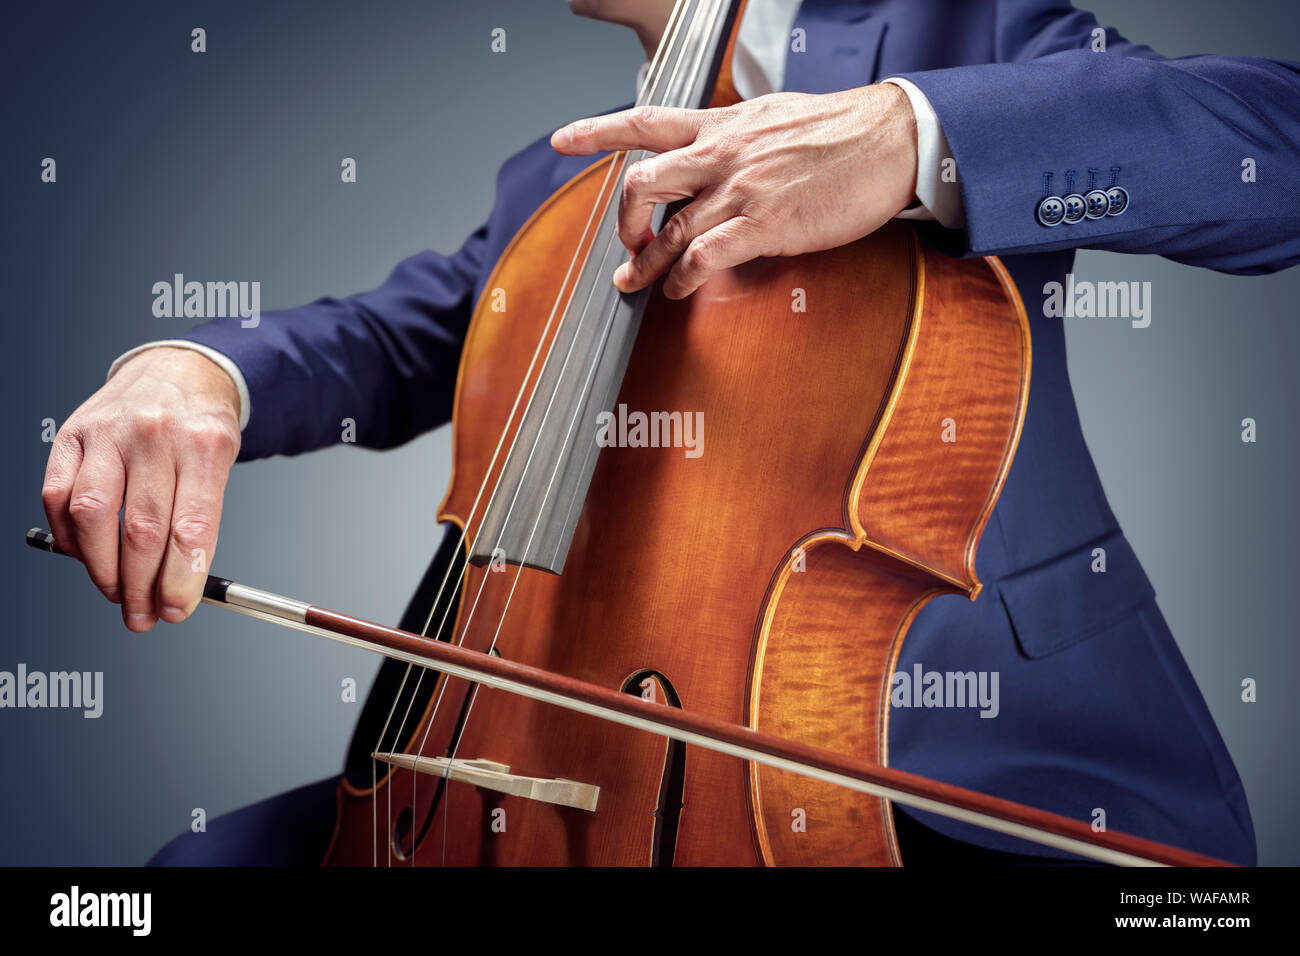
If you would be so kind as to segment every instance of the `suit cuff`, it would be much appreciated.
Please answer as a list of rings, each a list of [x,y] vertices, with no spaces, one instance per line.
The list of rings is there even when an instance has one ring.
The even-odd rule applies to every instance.
[[[111,365],[106,378],[111,378],[125,362],[147,349],[158,347],[173,347],[190,349],[203,355],[221,367],[232,379],[238,392],[240,408],[239,425],[242,432],[247,425],[251,414],[251,402],[247,383],[239,367],[226,355],[210,347],[191,341],[180,339],[154,341],[143,344],[132,349],[118,357]]]
[[[947,229],[959,230],[965,228],[965,216],[961,193],[950,148],[937,115],[925,94],[913,83],[901,77],[891,77],[884,80],[901,88],[908,98],[915,117],[917,132],[917,170],[916,197],[920,204],[920,208],[910,207],[896,218],[913,219],[934,219]]]

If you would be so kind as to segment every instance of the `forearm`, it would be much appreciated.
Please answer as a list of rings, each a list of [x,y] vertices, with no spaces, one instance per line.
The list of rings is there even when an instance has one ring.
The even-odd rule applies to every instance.
[[[402,262],[383,285],[373,291],[343,299],[324,298],[298,308],[262,313],[257,324],[247,326],[237,317],[215,320],[185,332],[181,338],[216,351],[235,365],[246,386],[247,414],[239,460],[300,453],[345,441],[373,448],[393,447],[449,420],[460,349],[472,304],[474,273],[469,251],[477,247],[473,237],[455,257],[423,252]]]

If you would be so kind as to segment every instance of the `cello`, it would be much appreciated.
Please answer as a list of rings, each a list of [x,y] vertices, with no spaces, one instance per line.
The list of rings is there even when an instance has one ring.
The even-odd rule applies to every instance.
[[[622,176],[644,154],[623,152],[599,160],[560,189],[522,227],[495,267],[467,332],[455,393],[452,482],[438,513],[457,543],[421,634],[406,633],[212,577],[204,600],[406,660],[408,668],[373,749],[370,785],[344,780],[327,865],[893,865],[903,863],[891,820],[893,802],[938,812],[1111,862],[1209,863],[1213,860],[899,772],[888,766],[889,686],[908,626],[929,600],[943,593],[979,597],[975,550],[1009,468],[1025,412],[1031,363],[1027,318],[1013,283],[997,259],[952,260],[927,249],[901,221],[845,246],[795,258],[757,260],[717,276],[686,300],[616,292],[611,275],[627,257],[615,231]],[[638,103],[696,109],[735,96],[726,72],[743,2],[678,0]],[[55,551],[50,536],[31,532],[29,543]]]

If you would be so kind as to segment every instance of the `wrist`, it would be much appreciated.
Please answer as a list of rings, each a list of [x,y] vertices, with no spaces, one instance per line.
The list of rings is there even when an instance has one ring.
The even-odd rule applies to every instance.
[[[910,99],[902,88],[892,83],[878,83],[866,89],[876,91],[880,102],[882,130],[890,151],[900,202],[898,212],[917,202],[918,148],[918,134],[917,121]]]
[[[239,430],[243,430],[249,419],[251,402],[247,385],[240,368],[225,355],[207,346],[185,339],[166,339],[143,344],[121,355],[112,364],[106,378],[110,380],[123,368],[139,357],[161,350],[172,353],[180,353],[169,360],[167,355],[163,355],[164,362],[172,367],[201,370],[195,373],[209,379],[211,372],[203,363],[189,363],[182,357],[187,353],[205,358],[226,375],[236,387],[236,418]],[[216,385],[208,390],[229,397],[224,385],[224,380],[217,378]]]
[[[181,347],[161,345],[148,348],[129,358],[114,370],[113,378],[124,373],[133,378],[147,376],[184,384],[191,394],[206,398],[228,413],[238,429],[241,413],[241,397],[236,382],[223,367],[201,352]]]

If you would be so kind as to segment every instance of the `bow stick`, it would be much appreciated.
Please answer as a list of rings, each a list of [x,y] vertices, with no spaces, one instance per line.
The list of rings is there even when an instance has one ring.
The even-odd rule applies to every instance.
[[[1115,831],[1097,832],[1082,821],[772,735],[484,653],[368,621],[209,575],[202,600],[206,603],[497,689],[836,785],[1106,863],[1133,866],[1229,866],[1233,864],[1201,854]],[[66,554],[47,531],[32,528],[25,537],[29,546],[55,554]]]

